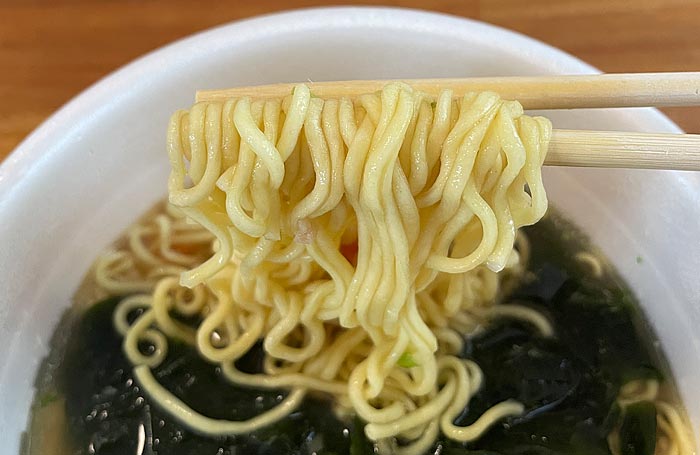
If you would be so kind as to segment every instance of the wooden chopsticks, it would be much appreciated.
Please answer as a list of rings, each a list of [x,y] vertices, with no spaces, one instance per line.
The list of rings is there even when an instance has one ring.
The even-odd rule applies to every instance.
[[[562,130],[554,129],[549,148],[544,165],[555,166],[647,169],[700,171],[700,134],[650,133],[577,130]]]
[[[445,89],[451,89],[455,97],[474,91],[495,91],[504,98],[517,100],[527,109],[552,109],[687,106],[700,106],[700,72],[680,72],[676,73],[650,73],[525,77],[510,77],[447,79],[424,79],[402,80],[416,89],[434,95]],[[555,130],[545,164],[563,166],[688,170],[700,171],[700,135],[684,134],[656,134],[576,130]],[[357,80],[329,82],[306,82],[314,96],[325,98],[354,97],[379,90],[392,80]],[[296,83],[286,83],[215,90],[197,91],[196,101],[220,101],[235,97],[249,96],[256,99],[283,97],[291,92]]]
[[[695,106],[700,104],[700,72],[681,72],[677,73],[655,73],[517,77],[485,77],[454,79],[408,79],[403,81],[418,90],[434,95],[445,89],[452,89],[455,96],[461,96],[468,92],[489,90],[499,93],[502,98],[518,100],[526,109],[570,109],[577,108]],[[315,96],[323,98],[338,97],[351,97],[378,91],[391,80],[356,80],[351,81],[317,82],[304,82]],[[269,98],[287,96],[297,83],[278,84],[197,91],[196,101],[208,101],[223,100],[234,97],[249,96],[256,98]]]

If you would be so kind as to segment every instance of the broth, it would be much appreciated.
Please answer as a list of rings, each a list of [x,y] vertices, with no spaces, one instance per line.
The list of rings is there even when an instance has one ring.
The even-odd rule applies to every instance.
[[[524,229],[532,251],[525,278],[503,298],[505,304],[515,302],[534,307],[548,316],[555,329],[555,339],[544,339],[524,322],[502,317],[468,339],[460,356],[474,360],[483,369],[485,383],[456,422],[459,426],[471,423],[494,403],[513,397],[525,404],[525,413],[495,425],[477,441],[463,444],[440,437],[429,454],[609,454],[608,434],[613,432],[617,453],[644,453],[649,444],[652,408],[625,408],[625,418],[616,404],[622,386],[633,380],[659,380],[659,398],[673,405],[688,424],[660,346],[631,293],[584,235],[551,210],[538,225]],[[120,299],[98,291],[89,273],[71,309],[66,313],[53,336],[52,349],[38,373],[31,420],[22,451],[23,455],[202,454],[370,454],[374,448],[364,435],[359,419],[336,417],[326,396],[308,396],[299,410],[272,425],[247,435],[219,438],[198,436],[169,417],[144,395],[132,377],[131,366],[121,349],[121,337],[112,327],[112,310]],[[235,386],[223,380],[217,366],[204,362],[193,348],[172,341],[167,359],[153,371],[159,381],[194,409],[215,418],[237,420],[248,418],[282,401],[286,391],[256,390]],[[260,343],[236,364],[242,371],[259,372],[262,349]],[[639,452],[624,452],[631,447]]]

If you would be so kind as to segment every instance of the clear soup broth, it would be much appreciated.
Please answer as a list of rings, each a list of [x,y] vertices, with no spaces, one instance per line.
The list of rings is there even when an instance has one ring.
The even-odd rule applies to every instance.
[[[524,414],[497,422],[475,442],[459,443],[440,436],[426,454],[473,454],[611,454],[664,455],[691,453],[692,434],[659,343],[627,286],[583,234],[551,210],[538,225],[524,229],[518,247],[528,258],[525,271],[518,279],[503,283],[500,295],[501,305],[516,303],[538,310],[553,325],[554,337],[542,337],[529,323],[504,315],[465,335],[460,357],[473,360],[483,369],[484,383],[454,423],[468,425],[495,403],[513,397],[525,405]],[[330,396],[308,395],[299,409],[273,424],[247,434],[227,437],[207,437],[196,433],[169,416],[142,390],[122,349],[122,337],[113,327],[113,312],[124,295],[110,295],[96,285],[92,269],[52,337],[52,349],[38,372],[32,418],[24,439],[22,455],[118,455],[350,454],[375,453],[378,449],[364,434],[360,418],[335,414]],[[204,362],[193,347],[171,340],[166,360],[153,371],[159,382],[195,410],[213,418],[235,420],[248,419],[282,401],[289,391],[238,387],[222,379],[220,367]],[[240,370],[253,373],[261,370],[263,344],[259,343],[235,364]],[[161,205],[141,219],[145,223],[164,211]],[[115,248],[124,247],[128,242],[126,237],[116,241]],[[401,440],[392,445],[401,449]]]

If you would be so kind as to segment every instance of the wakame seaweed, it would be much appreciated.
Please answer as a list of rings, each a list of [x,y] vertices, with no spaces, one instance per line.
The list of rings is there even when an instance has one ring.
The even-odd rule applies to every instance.
[[[62,390],[66,397],[66,411],[76,455],[124,455],[137,454],[139,427],[143,427],[145,446],[144,454],[175,455],[304,454],[311,453],[350,454],[351,438],[362,433],[333,417],[327,400],[308,397],[298,410],[275,424],[244,436],[214,438],[197,435],[178,424],[150,402],[132,378],[131,367],[121,350],[122,339],[112,327],[112,313],[119,299],[111,298],[95,305],[85,314],[66,352],[64,373],[61,379]],[[224,380],[217,366],[205,362],[193,348],[170,341],[168,357],[153,373],[159,382],[198,411],[215,418],[238,420],[250,418],[279,403],[286,396],[284,391],[259,390],[233,386]],[[259,371],[263,348],[259,344],[237,363],[241,369],[251,372]]]
[[[620,451],[621,455],[653,455],[656,447],[656,435],[657,417],[656,406],[652,403],[647,401],[643,401],[627,406],[624,411],[623,420],[620,429]]]
[[[463,444],[440,437],[430,452],[445,455],[609,455],[608,433],[619,430],[622,454],[652,454],[654,442],[653,405],[642,404],[620,409],[615,402],[621,385],[634,378],[662,378],[635,324],[640,316],[631,294],[614,278],[595,279],[571,258],[580,246],[579,234],[563,240],[562,227],[549,219],[527,230],[532,252],[530,268],[536,279],[525,282],[503,302],[529,305],[548,315],[554,327],[555,338],[542,338],[529,324],[506,317],[495,321],[480,335],[466,340],[462,356],[478,363],[484,374],[483,386],[455,422],[463,426],[471,423],[490,406],[511,397],[525,404],[525,414],[498,422],[477,441]],[[82,318],[67,348],[60,389],[66,398],[66,412],[76,455],[136,455],[140,430],[144,435],[144,455],[211,455],[298,454],[359,455],[373,453],[373,446],[365,437],[360,419],[342,422],[333,415],[329,401],[321,396],[308,396],[298,410],[273,425],[245,435],[215,438],[197,435],[171,419],[146,397],[132,378],[131,367],[122,352],[122,340],[112,327],[112,313],[120,298],[111,298],[93,306]],[[238,387],[225,381],[216,365],[209,364],[192,348],[170,340],[168,357],[154,372],[157,380],[196,410],[214,418],[239,420],[251,417],[279,403],[287,392]],[[262,348],[258,345],[236,363],[243,371],[254,372],[261,370]]]

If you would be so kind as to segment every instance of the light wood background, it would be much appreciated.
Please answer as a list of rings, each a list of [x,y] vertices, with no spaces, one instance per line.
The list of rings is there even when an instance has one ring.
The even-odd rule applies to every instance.
[[[0,0],[0,161],[45,118],[76,94],[103,76],[138,56],[173,40],[212,26],[238,19],[285,9],[332,4],[324,1],[300,0]],[[512,29],[539,39],[573,54],[608,72],[700,70],[700,0],[388,0],[383,4],[428,9],[478,19]],[[664,111],[686,131],[700,133],[700,108],[671,108]],[[345,0],[343,4],[375,4],[367,0]]]

